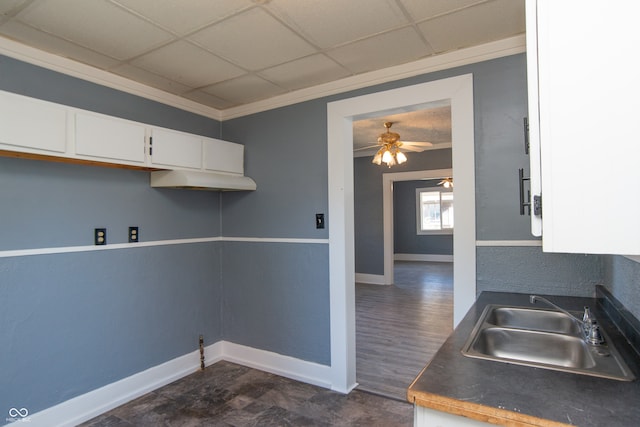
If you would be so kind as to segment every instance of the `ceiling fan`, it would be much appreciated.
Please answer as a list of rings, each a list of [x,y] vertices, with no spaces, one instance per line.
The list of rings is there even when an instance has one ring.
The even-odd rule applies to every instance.
[[[419,152],[423,151],[428,147],[432,147],[434,143],[423,141],[399,141],[400,137],[399,133],[391,132],[390,129],[394,122],[385,122],[384,125],[387,131],[381,134],[378,139],[378,142],[374,144],[356,148],[352,151],[356,152],[370,150],[374,148],[380,148],[382,144],[381,139],[391,142],[397,141],[400,146],[402,146],[403,150],[415,152]]]

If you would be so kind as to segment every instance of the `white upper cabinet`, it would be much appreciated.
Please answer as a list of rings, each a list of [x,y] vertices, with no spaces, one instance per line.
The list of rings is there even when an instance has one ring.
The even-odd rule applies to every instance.
[[[181,132],[158,128],[153,127],[151,133],[151,165],[155,166],[166,167],[164,166],[201,170],[202,162],[202,137]]]
[[[216,171],[239,174],[244,174],[244,146],[240,144],[214,139],[204,139],[203,156],[203,166],[206,171]]]
[[[6,150],[53,155],[65,154],[67,137],[66,128],[66,111],[64,107],[51,103],[7,92],[0,92],[0,149]]]
[[[531,229],[535,235],[542,229],[543,247],[544,252],[590,253],[640,255],[640,136],[637,122],[640,111],[640,75],[635,65],[637,48],[640,44],[640,32],[637,21],[640,11],[640,3],[624,1],[604,2],[587,2],[575,0],[527,0],[527,49],[529,92],[529,115],[531,150],[531,193],[542,196],[542,218],[535,218]]]
[[[0,91],[0,155],[12,157],[24,157],[23,153],[28,153],[33,158],[49,159],[53,157],[62,158],[71,163],[118,165],[139,169],[177,170],[195,172],[201,185],[215,175],[225,175],[216,181],[215,188],[221,190],[256,189],[255,183],[249,178],[233,181],[238,176],[244,177],[244,145],[154,126],[14,94],[9,92]]]
[[[145,149],[145,126],[139,123],[129,121],[96,114],[77,112],[75,116],[75,154],[83,158],[88,157],[97,158],[103,161],[114,161],[120,163],[130,163],[144,165],[146,160]]]

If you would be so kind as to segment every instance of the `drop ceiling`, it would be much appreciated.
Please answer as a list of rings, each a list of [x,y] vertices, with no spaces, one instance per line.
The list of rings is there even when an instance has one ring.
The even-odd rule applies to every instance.
[[[0,36],[55,55],[73,60],[220,111],[240,106],[445,53],[524,34],[524,0],[99,0],[1,0],[0,5]]]

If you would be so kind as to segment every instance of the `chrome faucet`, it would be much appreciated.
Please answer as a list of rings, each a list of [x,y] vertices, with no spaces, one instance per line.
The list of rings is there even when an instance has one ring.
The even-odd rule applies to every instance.
[[[583,337],[586,342],[592,345],[600,345],[604,343],[604,339],[601,332],[598,324],[589,307],[585,305],[582,320],[576,317],[567,311],[543,297],[535,295],[529,295],[530,303],[534,304],[539,301],[540,301],[565,314],[577,322],[582,328]]]

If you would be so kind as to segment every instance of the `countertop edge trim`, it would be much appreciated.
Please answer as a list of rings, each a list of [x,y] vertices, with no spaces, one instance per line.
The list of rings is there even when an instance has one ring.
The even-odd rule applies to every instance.
[[[419,392],[409,389],[407,395],[409,401],[423,407],[428,408],[493,424],[516,427],[529,427],[533,426],[542,427],[568,427],[572,425],[535,417],[504,409],[501,409],[475,403],[463,401],[425,392]]]

